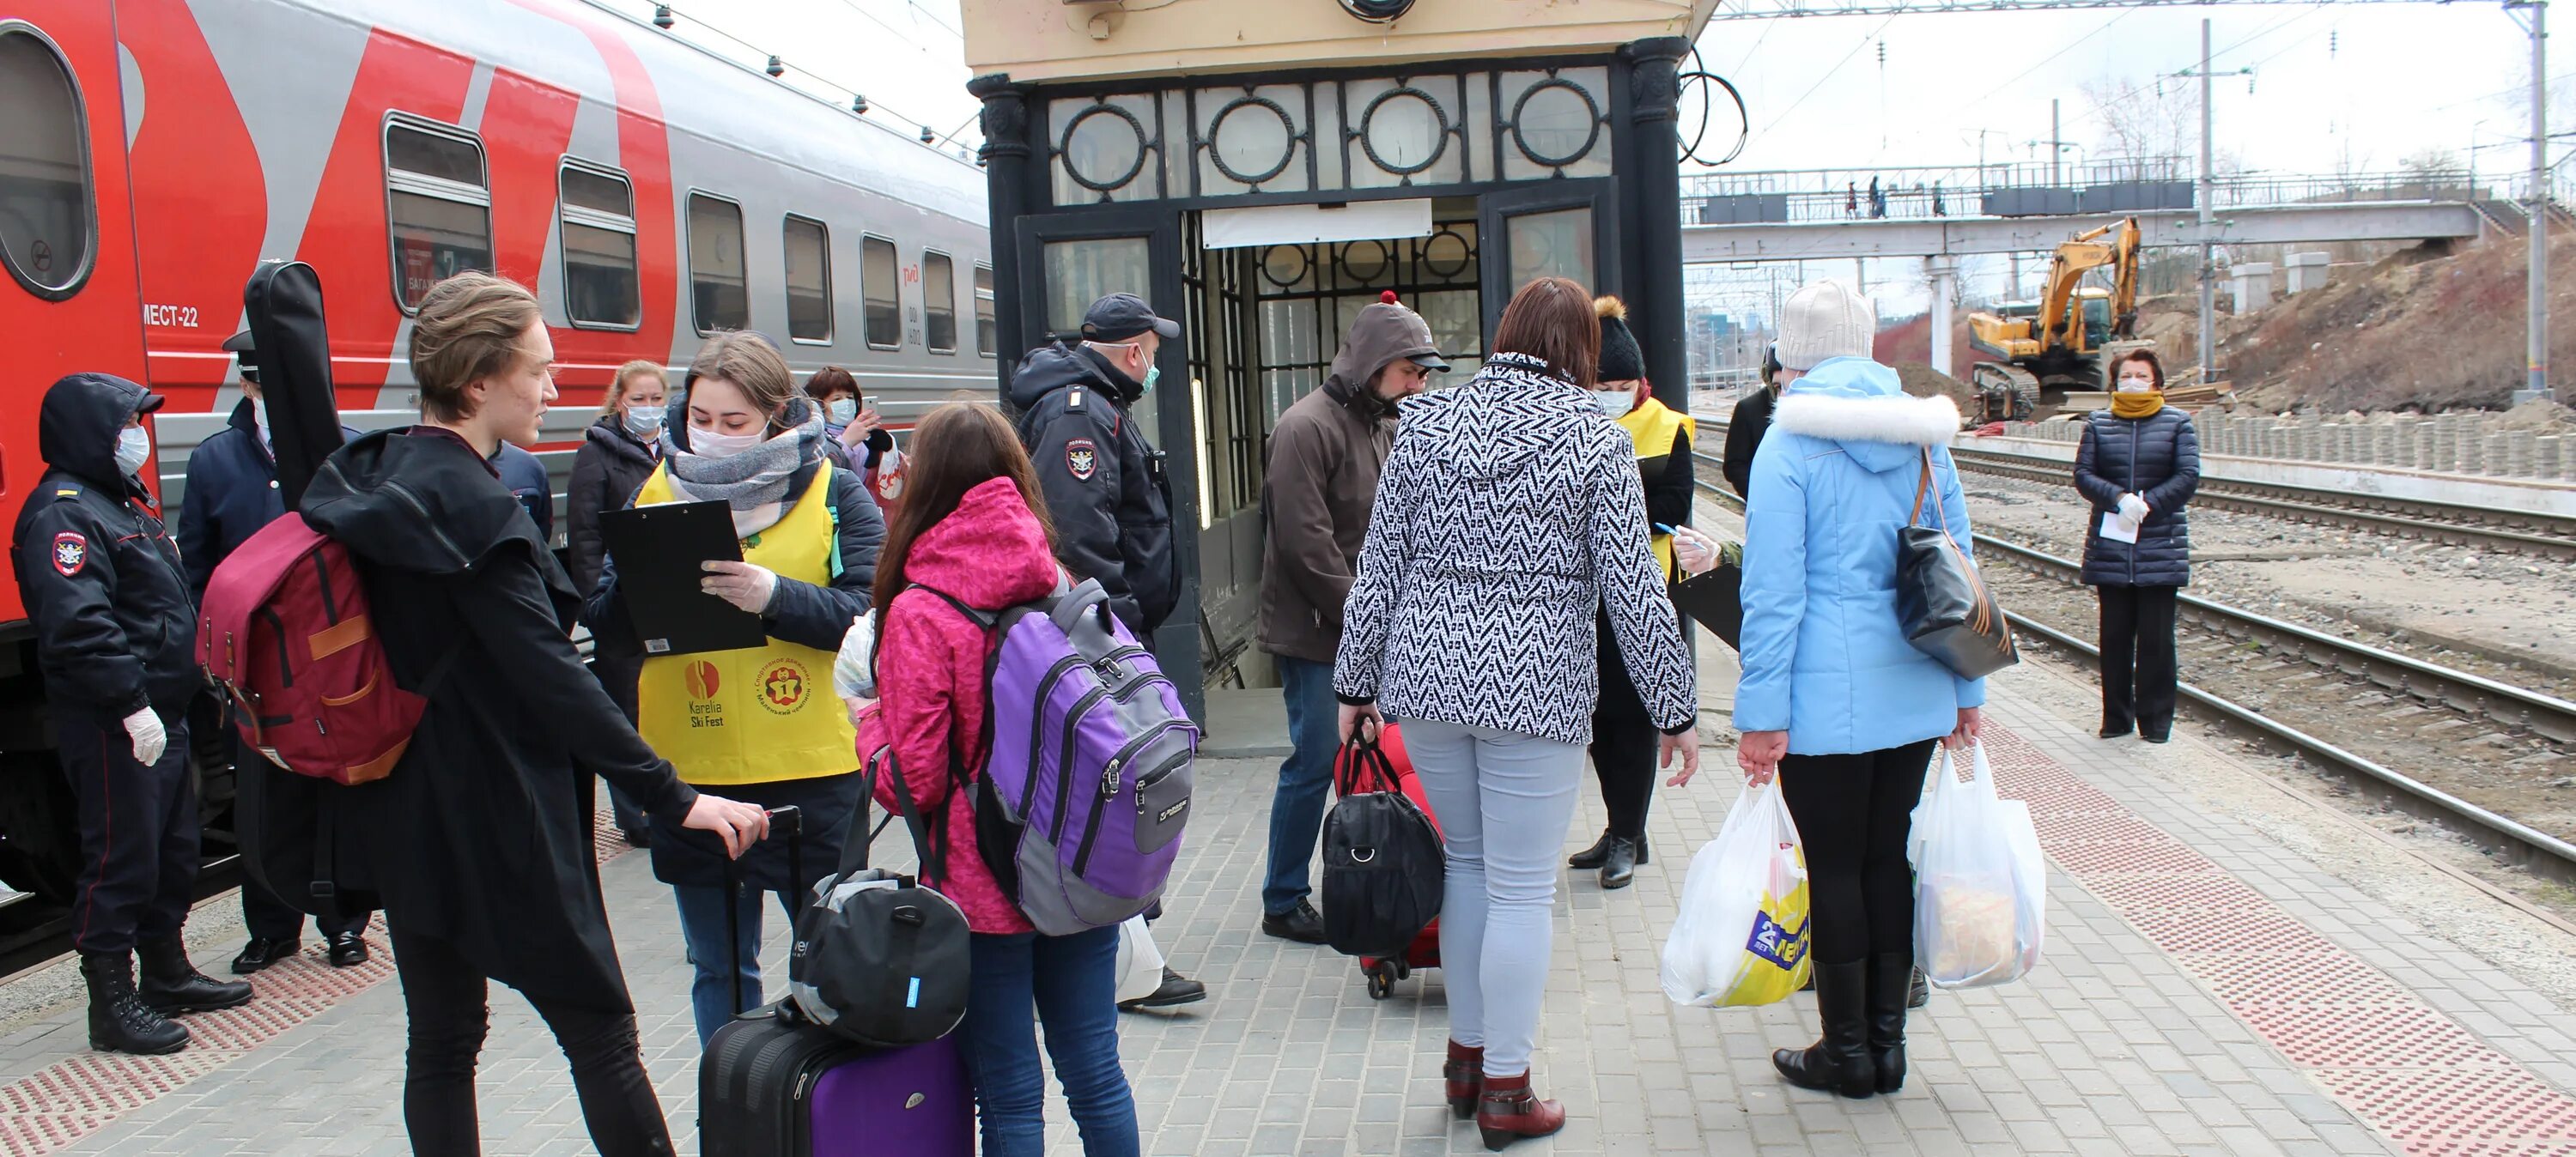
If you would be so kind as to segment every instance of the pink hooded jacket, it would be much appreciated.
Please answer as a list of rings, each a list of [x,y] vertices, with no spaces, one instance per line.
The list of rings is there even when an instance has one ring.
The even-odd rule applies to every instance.
[[[946,879],[924,881],[959,904],[975,933],[1027,933],[1034,928],[1002,892],[979,854],[969,797],[951,799],[950,754],[952,746],[968,752],[968,776],[981,776],[986,752],[976,750],[988,705],[985,676],[989,640],[983,629],[927,590],[899,592],[888,608],[878,647],[879,708],[864,720],[858,738],[862,758],[890,743],[918,807],[947,826],[949,848]],[[977,609],[996,610],[1045,596],[1056,588],[1060,571],[1040,526],[1009,477],[995,477],[968,490],[956,510],[921,534],[910,546],[905,567],[908,582],[937,589]],[[894,808],[892,782],[878,782],[874,794],[879,805]]]

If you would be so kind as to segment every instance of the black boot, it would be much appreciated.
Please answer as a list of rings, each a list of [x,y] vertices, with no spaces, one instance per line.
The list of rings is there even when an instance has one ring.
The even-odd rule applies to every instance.
[[[221,1010],[242,1005],[252,1000],[253,990],[249,982],[221,982],[199,973],[188,960],[182,940],[174,939],[143,942],[138,945],[141,979],[138,993],[144,1002],[163,1015]]]
[[[1865,996],[1868,962],[1864,960],[1815,967],[1815,987],[1822,1030],[1819,1042],[1805,1049],[1775,1050],[1773,1065],[1789,1082],[1800,1087],[1834,1092],[1849,1098],[1865,1098],[1874,1094],[1875,1078],[1866,1046]]]
[[[1913,985],[1921,980],[1921,972],[1914,970],[1912,953],[1880,953],[1870,958],[1865,1003],[1867,1042],[1877,1093],[1890,1094],[1900,1090],[1906,1071],[1904,1027]]]
[[[1609,843],[1607,854],[1599,869],[1599,883],[1604,890],[1613,890],[1627,887],[1633,880],[1636,866],[1643,860],[1641,842],[1622,838],[1612,838]]]
[[[130,955],[121,953],[82,953],[80,967],[89,997],[88,1021],[91,1047],[95,1050],[150,1055],[171,1053],[185,1047],[191,1037],[188,1029],[164,1017],[138,998]]]
[[[1609,848],[1615,838],[1606,830],[1593,845],[1569,857],[1567,863],[1570,868],[1581,870],[1599,869],[1607,859]]]

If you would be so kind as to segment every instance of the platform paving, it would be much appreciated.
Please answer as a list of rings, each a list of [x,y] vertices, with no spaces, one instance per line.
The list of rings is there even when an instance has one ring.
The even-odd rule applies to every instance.
[[[1676,1009],[1661,993],[1655,967],[1691,850],[1713,835],[1737,789],[1728,746],[1708,748],[1709,774],[1686,789],[1659,792],[1650,834],[1657,857],[1628,891],[1604,893],[1582,872],[1563,883],[1537,1079],[1572,1115],[1563,1135],[1512,1152],[1574,1154],[2304,1154],[2576,1152],[2576,1100],[2569,1099],[2576,1015],[2392,905],[2328,872],[2239,814],[2175,787],[2168,760],[2229,761],[2187,735],[2157,751],[2092,738],[2083,687],[2034,664],[1995,679],[1993,752],[2006,794],[2031,799],[2052,862],[2045,961],[2011,987],[1939,994],[1911,1023],[1912,1079],[1900,1095],[1854,1102],[1782,1087],[1767,1054],[1814,1036],[1810,997],[1755,1010]],[[1400,983],[1393,999],[1372,1002],[1348,959],[1257,935],[1257,901],[1273,759],[1232,758],[1202,765],[1201,806],[1159,936],[1179,967],[1210,982],[1213,999],[1173,1014],[1126,1017],[1122,1042],[1150,1155],[1481,1153],[1471,1127],[1448,1120],[1436,1078],[1445,1019],[1438,971]],[[395,1154],[407,1152],[400,1120],[401,1006],[381,967],[335,975],[307,961],[285,978],[346,990],[264,1002],[222,1028],[220,1047],[147,1061],[88,1055],[73,1007],[0,1036],[0,1154]],[[648,1060],[683,1152],[694,1151],[695,1050],[676,915],[641,854],[603,866],[622,956],[643,1015]],[[560,1055],[526,1004],[499,990],[480,1088],[488,1154],[588,1153]],[[1587,842],[1602,820],[1589,790],[1568,849]],[[1228,718],[1261,727],[1257,691],[1228,703]],[[1080,1152],[1058,1101],[1050,1152]],[[785,939],[772,912],[768,961],[779,967]]]

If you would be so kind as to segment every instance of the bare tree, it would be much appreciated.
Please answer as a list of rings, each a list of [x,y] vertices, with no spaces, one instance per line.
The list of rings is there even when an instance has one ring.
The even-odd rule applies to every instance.
[[[2133,78],[2107,78],[2084,83],[2080,88],[2092,107],[2093,117],[2099,128],[2098,147],[2106,156],[2130,160],[2197,157],[2199,116],[2196,87],[2177,81],[2141,82]]]

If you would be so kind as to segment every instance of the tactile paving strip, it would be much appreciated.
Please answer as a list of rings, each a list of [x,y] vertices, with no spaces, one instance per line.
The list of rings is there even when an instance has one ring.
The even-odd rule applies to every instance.
[[[2500,1157],[2547,1154],[2576,1157],[2576,1098],[2546,1082],[2421,1001],[2383,973],[2334,945],[2190,847],[2115,803],[2105,810],[2066,783],[2074,773],[2005,728],[1989,724],[1985,744],[2002,795],[2030,800],[2043,847],[2053,861],[2206,985],[2239,1019],[2286,1057],[2309,1071],[2359,1117],[2410,1154],[2432,1157]],[[2076,804],[2081,815],[2055,809],[2059,802]]]
[[[266,1042],[395,974],[381,915],[367,929],[374,950],[368,963],[344,969],[330,968],[318,943],[250,977],[256,992],[253,1002],[239,1008],[182,1017],[192,1035],[190,1046],[177,1053],[153,1058],[87,1051],[74,1054],[0,1088],[0,1157],[43,1157],[104,1128],[115,1119],[249,1054]],[[632,849],[618,834],[606,809],[596,816],[595,857],[601,864]],[[60,1030],[65,1040],[85,1043],[87,1030],[78,1021]]]

